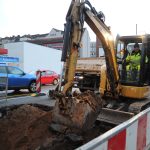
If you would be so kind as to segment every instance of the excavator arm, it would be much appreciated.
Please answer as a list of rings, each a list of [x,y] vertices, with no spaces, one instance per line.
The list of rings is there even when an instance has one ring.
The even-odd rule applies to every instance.
[[[85,10],[85,20],[89,26],[94,32],[100,41],[101,41],[103,49],[104,49],[106,64],[106,66],[107,78],[110,86],[110,90],[112,94],[114,97],[118,95],[118,85],[119,75],[117,67],[116,56],[114,48],[114,41],[111,32],[107,26],[105,24],[98,16],[98,14],[94,14],[89,10]]]
[[[66,83],[63,89],[62,93],[65,95],[70,91],[73,84],[73,83],[75,72],[77,61],[79,48],[80,46],[80,42],[82,37],[83,27],[83,21],[81,20],[80,11],[81,8],[80,3],[73,0],[72,1],[66,17],[65,31],[64,38],[64,44],[63,49],[62,56],[61,60],[65,62],[65,74],[64,78]]]
[[[115,54],[113,37],[109,28],[104,22],[105,17],[102,12],[98,13],[95,9],[90,3],[88,0],[80,2],[80,0],[72,0],[66,19],[67,22],[65,28],[64,41],[64,45],[62,57],[62,61],[66,61],[66,65],[65,78],[66,83],[63,89],[63,94],[66,94],[69,90],[72,87],[74,78],[79,49],[83,31],[83,26],[85,21],[86,22],[96,35],[98,37],[102,44],[105,54],[106,63],[107,77],[110,86],[110,90],[113,96],[116,96],[118,93],[117,89],[119,77],[116,60]]]

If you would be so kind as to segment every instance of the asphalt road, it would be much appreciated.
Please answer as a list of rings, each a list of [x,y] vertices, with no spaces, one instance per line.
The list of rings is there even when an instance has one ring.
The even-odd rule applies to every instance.
[[[6,106],[16,105],[25,104],[29,104],[31,103],[36,104],[40,104],[50,106],[54,106],[55,102],[55,100],[50,99],[47,94],[50,89],[54,89],[56,87],[52,85],[44,85],[46,86],[42,86],[41,91],[41,95],[43,96],[36,96],[30,93],[26,90],[22,90],[18,93],[14,93],[14,91],[8,91],[8,94],[7,99],[4,95],[0,100],[0,108]]]

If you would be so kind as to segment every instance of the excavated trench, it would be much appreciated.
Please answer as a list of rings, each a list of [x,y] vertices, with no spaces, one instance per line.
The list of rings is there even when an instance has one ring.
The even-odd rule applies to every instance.
[[[5,107],[0,109],[0,149],[5,150],[59,150],[57,149],[66,150],[71,150],[76,148],[84,144],[103,133],[112,128],[112,126],[106,126],[100,123],[95,123],[94,127],[91,129],[83,133],[78,134],[64,133],[66,134],[56,132],[51,130],[50,126],[52,119],[51,121],[52,108],[47,106],[29,104],[27,105],[13,106],[9,107]]]

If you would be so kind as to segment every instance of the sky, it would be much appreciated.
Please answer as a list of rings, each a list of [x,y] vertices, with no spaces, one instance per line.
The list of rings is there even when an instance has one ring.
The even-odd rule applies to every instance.
[[[33,34],[40,34],[49,33],[52,28],[58,29],[60,30],[64,30],[64,26],[66,14],[68,10],[71,0],[0,0],[0,37],[23,35],[28,34],[32,35]],[[105,14],[106,22],[105,20],[106,25],[110,26],[114,37],[118,34],[121,35],[136,35],[136,23],[137,25],[137,33],[139,34],[150,33],[150,15],[149,0],[89,0],[94,8],[95,7],[97,11],[101,11]],[[84,26],[89,30],[91,41],[95,41],[96,38],[93,32],[89,29],[87,25]]]

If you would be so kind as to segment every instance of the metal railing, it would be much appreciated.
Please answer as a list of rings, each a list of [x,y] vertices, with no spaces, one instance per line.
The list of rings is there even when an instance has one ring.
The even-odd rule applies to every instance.
[[[112,149],[129,150],[134,150],[138,149],[145,150],[150,150],[150,108],[147,108],[147,109],[141,112],[132,118],[119,125],[112,129],[108,131],[102,135],[96,138],[76,149],[77,150],[108,150]]]
[[[0,100],[5,99],[7,100],[8,84],[8,75],[4,76],[0,76]]]

